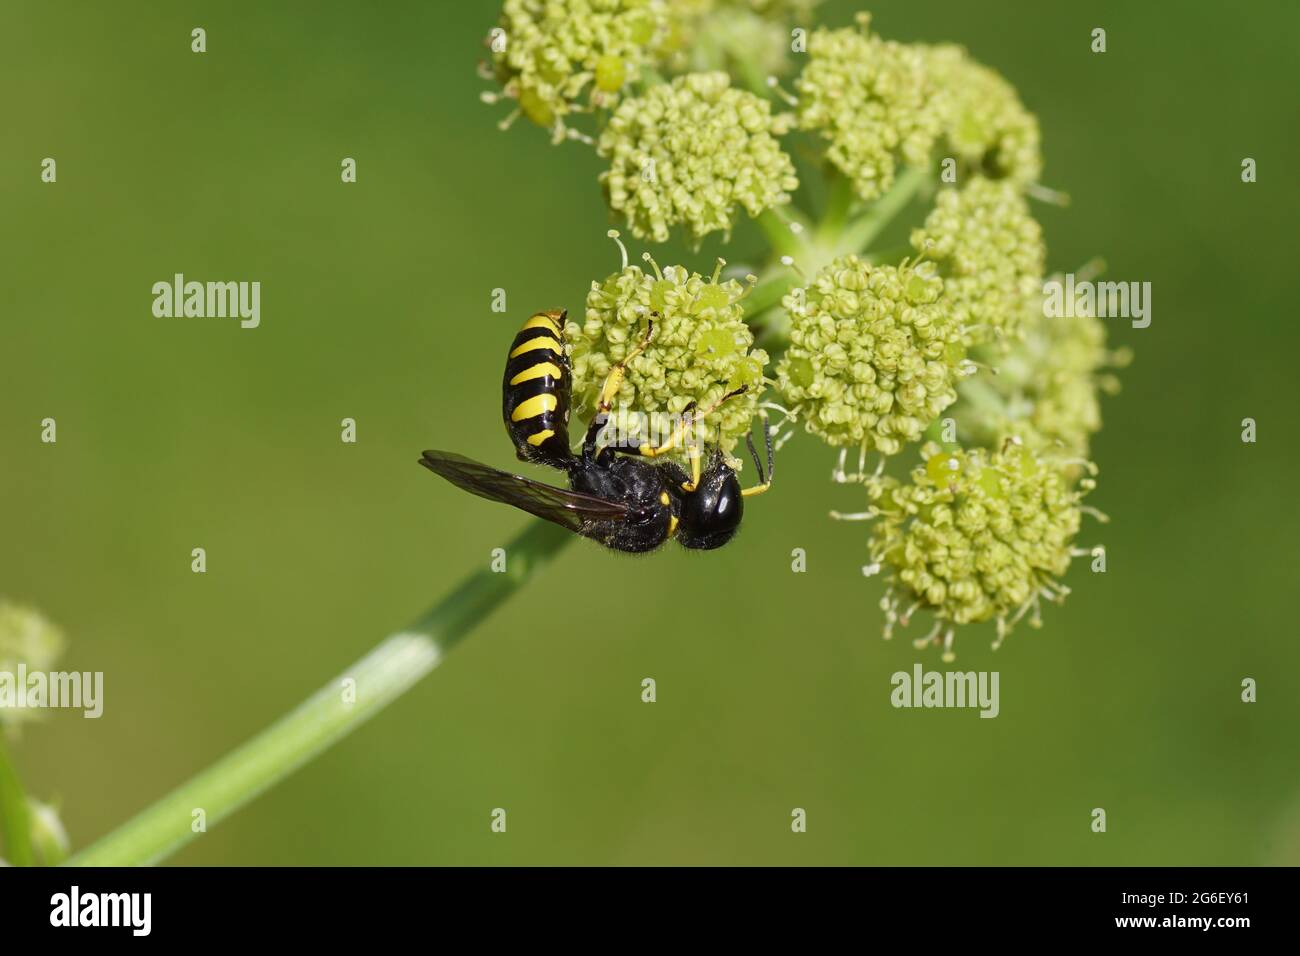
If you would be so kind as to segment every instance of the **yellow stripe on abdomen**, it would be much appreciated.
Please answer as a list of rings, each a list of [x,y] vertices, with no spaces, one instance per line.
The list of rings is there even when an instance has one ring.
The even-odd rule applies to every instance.
[[[560,380],[562,373],[558,366],[549,362],[543,362],[523,370],[509,380],[509,385],[513,386],[530,380],[547,376]]]
[[[513,358],[530,351],[541,349],[546,349],[562,356],[562,345],[552,337],[540,336],[526,341],[518,346],[509,353],[509,358]]]
[[[522,327],[522,331],[537,328],[544,328],[550,331],[557,337],[561,335],[561,330],[558,324],[549,316],[544,313],[538,313],[530,318]]]
[[[558,401],[554,394],[544,393],[532,397],[520,403],[513,411],[511,415],[511,422],[517,422],[538,416],[546,412],[554,411],[557,407]]]
[[[538,432],[532,435],[528,436],[527,441],[529,444],[535,447],[539,446],[547,440],[554,436],[555,432],[549,428]]]

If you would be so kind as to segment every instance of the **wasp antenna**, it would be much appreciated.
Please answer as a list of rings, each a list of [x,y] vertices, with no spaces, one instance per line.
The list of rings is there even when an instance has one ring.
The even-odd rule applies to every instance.
[[[614,241],[618,247],[621,255],[621,271],[627,270],[629,263],[628,253],[626,247],[621,240],[619,231],[611,228],[606,234],[608,238]]]

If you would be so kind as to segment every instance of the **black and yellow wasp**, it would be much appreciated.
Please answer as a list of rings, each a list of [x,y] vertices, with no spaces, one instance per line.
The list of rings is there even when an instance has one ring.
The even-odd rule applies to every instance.
[[[565,311],[547,311],[531,315],[513,341],[503,377],[503,418],[520,460],[556,468],[568,474],[568,490],[492,468],[452,452],[425,450],[420,463],[460,488],[490,500],[506,503],[619,551],[638,553],[655,550],[671,537],[689,549],[715,549],[731,541],[742,519],[744,498],[767,491],[771,484],[774,456],[770,431],[763,422],[768,464],[765,472],[750,435],[746,441],[758,472],[759,484],[744,490],[719,449],[714,446],[705,463],[703,450],[687,443],[689,430],[724,402],[746,390],[737,388],[702,413],[689,407],[670,437],[660,445],[628,441],[598,446],[598,437],[608,422],[611,405],[621,386],[626,363],[647,347],[655,331],[652,317],[640,344],[608,373],[579,455],[571,452],[568,431],[572,382],[570,363],[564,347]],[[652,460],[680,448],[687,451],[692,473],[673,462]]]

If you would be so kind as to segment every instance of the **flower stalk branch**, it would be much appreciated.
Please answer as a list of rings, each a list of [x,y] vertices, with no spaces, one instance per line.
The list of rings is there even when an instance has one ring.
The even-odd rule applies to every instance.
[[[220,822],[371,718],[438,666],[447,652],[466,637],[564,547],[573,535],[558,527],[538,520],[529,525],[506,549],[507,570],[497,574],[485,568],[470,575],[452,593],[407,628],[385,640],[281,720],[194,777],[114,831],[65,862],[71,866],[127,866],[156,864],[196,838],[196,811],[202,810],[208,828]],[[345,689],[350,680],[356,697],[350,704]]]

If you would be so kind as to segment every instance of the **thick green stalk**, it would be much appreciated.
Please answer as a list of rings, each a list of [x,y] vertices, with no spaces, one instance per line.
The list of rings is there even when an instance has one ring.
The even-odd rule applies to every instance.
[[[791,270],[782,268],[771,276],[760,281],[742,301],[746,320],[750,321],[779,303],[800,281],[799,276]]]
[[[30,811],[26,796],[16,771],[8,756],[0,727],[0,833],[7,862],[14,866],[29,866],[35,863],[30,832]]]
[[[766,209],[754,219],[764,234],[773,253],[778,257],[788,255],[796,258],[804,249],[804,244],[791,228],[790,221],[794,221],[802,225],[800,218],[793,209],[787,209],[785,213],[789,220],[772,209]]]
[[[892,188],[868,207],[866,213],[846,226],[839,238],[839,247],[843,252],[861,253],[894,218],[898,213],[910,203],[922,185],[930,179],[930,171],[923,167],[908,167],[897,178]]]
[[[818,241],[823,244],[834,244],[843,231],[855,198],[853,184],[849,178],[833,168],[827,168],[828,188],[827,202],[818,229]]]
[[[196,811],[201,809],[210,828],[283,779],[393,701],[439,664],[445,654],[508,598],[573,537],[571,532],[537,519],[506,548],[506,570],[496,574],[485,567],[466,578],[457,589],[408,628],[388,638],[284,718],[185,783],[117,829],[68,860],[65,865],[90,866],[150,865],[159,861],[195,838]]]

